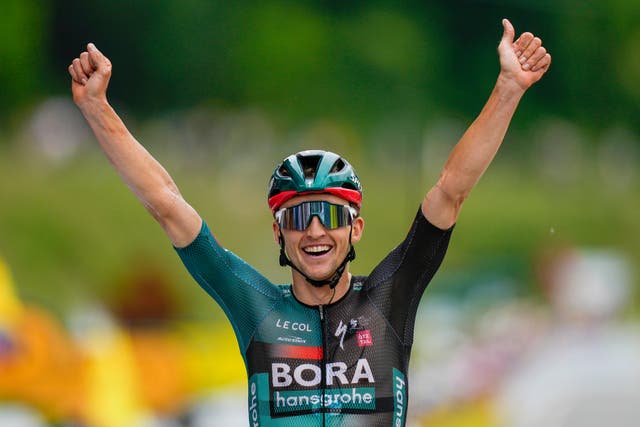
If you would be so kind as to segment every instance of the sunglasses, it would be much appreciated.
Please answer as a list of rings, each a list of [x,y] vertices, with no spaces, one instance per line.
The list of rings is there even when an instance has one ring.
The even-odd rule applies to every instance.
[[[279,209],[275,214],[275,218],[282,229],[302,231],[308,227],[313,217],[317,216],[321,223],[328,229],[335,229],[340,227],[352,225],[353,221],[358,215],[357,210],[349,205],[340,205],[334,204],[324,201],[309,201],[291,207]]]

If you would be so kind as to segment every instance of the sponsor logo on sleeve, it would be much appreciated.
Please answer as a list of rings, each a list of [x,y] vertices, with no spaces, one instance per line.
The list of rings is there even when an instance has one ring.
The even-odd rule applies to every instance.
[[[249,400],[248,404],[249,418],[251,427],[259,427],[260,423],[258,403],[258,387],[257,380],[255,376],[250,379],[249,390]]]
[[[393,387],[394,409],[394,416],[392,426],[397,427],[404,426],[406,416],[407,404],[407,389],[405,379],[405,377],[402,372],[395,368],[393,368]]]

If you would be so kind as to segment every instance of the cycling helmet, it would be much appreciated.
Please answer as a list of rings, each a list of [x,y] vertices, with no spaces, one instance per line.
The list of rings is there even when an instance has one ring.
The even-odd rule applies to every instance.
[[[362,186],[352,166],[343,158],[337,154],[331,152],[319,150],[307,150],[291,155],[283,160],[275,169],[269,182],[268,195],[268,204],[273,213],[284,203],[295,196],[308,194],[323,193],[333,194],[344,199],[353,204],[359,209],[362,201]]]

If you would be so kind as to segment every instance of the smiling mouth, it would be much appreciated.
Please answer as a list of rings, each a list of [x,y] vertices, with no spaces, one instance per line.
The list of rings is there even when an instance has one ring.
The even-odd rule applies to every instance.
[[[303,248],[303,250],[307,255],[314,256],[321,256],[327,254],[332,248],[331,246],[327,245],[312,245],[314,246],[310,246]]]

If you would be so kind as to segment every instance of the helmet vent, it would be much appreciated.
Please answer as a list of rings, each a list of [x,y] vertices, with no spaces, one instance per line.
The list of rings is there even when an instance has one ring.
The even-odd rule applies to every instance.
[[[321,159],[321,156],[298,156],[299,161],[303,171],[305,179],[314,179],[317,171],[318,165]]]
[[[281,176],[286,177],[290,177],[290,174],[288,168],[283,164],[278,170],[278,174]]]
[[[330,172],[331,173],[336,173],[342,171],[346,166],[345,162],[340,158],[341,159],[336,160]]]

